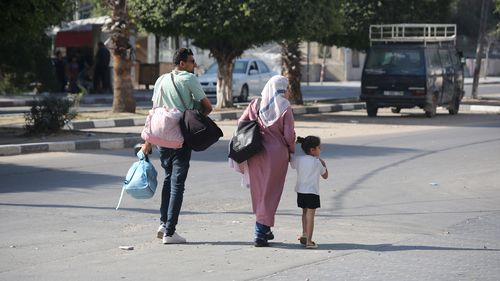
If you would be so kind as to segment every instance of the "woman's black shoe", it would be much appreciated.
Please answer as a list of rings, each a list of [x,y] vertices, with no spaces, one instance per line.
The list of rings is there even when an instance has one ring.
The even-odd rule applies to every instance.
[[[265,239],[268,240],[273,240],[274,238],[274,233],[273,235],[272,231],[267,231],[269,232],[265,233]]]
[[[269,245],[269,244],[266,239],[256,238],[254,241],[254,246],[257,247],[268,247]]]

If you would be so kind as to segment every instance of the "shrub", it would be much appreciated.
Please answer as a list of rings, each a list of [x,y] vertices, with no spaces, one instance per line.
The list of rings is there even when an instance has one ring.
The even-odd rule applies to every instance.
[[[47,96],[40,99],[37,99],[31,108],[29,113],[25,113],[25,122],[26,120],[25,128],[29,134],[37,134],[54,133],[59,131],[71,120],[76,116],[76,112],[70,110],[73,103],[70,100],[54,96]]]

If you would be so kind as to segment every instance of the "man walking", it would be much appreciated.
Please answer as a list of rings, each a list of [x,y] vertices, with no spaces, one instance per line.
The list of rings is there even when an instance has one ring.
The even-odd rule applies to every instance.
[[[173,62],[175,66],[174,70],[170,73],[165,74],[158,78],[155,84],[153,97],[152,99],[156,106],[162,106],[166,105],[170,108],[176,108],[181,111],[188,109],[196,108],[207,116],[212,110],[212,105],[202,89],[200,84],[196,77],[193,73],[196,66],[192,51],[187,48],[181,48],[174,53]],[[164,244],[173,244],[186,243],[186,239],[177,234],[176,228],[183,200],[183,195],[185,188],[185,183],[190,165],[191,149],[184,144],[183,148],[176,149],[159,147],[161,164],[165,171],[165,178],[162,191],[162,195],[160,211],[161,214],[157,237],[162,238]],[[142,150],[146,153],[151,152],[151,144],[146,143],[142,145]],[[177,93],[173,83],[174,83],[188,108],[185,108]]]

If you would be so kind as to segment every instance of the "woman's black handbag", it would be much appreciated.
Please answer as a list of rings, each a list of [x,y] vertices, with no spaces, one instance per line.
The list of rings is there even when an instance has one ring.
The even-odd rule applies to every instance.
[[[229,153],[228,157],[239,163],[243,162],[247,160],[262,150],[263,148],[260,129],[257,119],[256,120],[244,121],[240,122],[236,131],[230,142]],[[259,112],[260,100],[259,98],[257,108],[257,117]]]
[[[219,138],[223,136],[223,132],[212,119],[205,115],[194,109],[187,109],[186,105],[176,86],[173,78],[173,74],[171,74],[172,82],[185,108],[186,108],[180,121],[180,127],[184,137],[184,143],[194,151],[201,151],[205,150],[219,140]]]

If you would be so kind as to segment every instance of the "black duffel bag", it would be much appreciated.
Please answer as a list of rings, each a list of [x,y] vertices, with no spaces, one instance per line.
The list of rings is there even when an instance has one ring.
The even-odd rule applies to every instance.
[[[223,132],[212,119],[196,110],[186,110],[183,115],[182,119],[180,121],[180,127],[184,137],[184,141],[188,147],[195,151],[202,151],[206,149],[219,140],[219,138],[223,136]]]
[[[228,157],[232,159],[238,163],[241,163],[247,160],[262,150],[263,148],[261,137],[260,127],[258,123],[258,117],[260,102],[260,98],[257,102],[257,120],[243,121],[238,124],[238,127],[231,140],[229,148],[229,153]]]
[[[183,116],[180,121],[180,126],[184,139],[184,143],[194,151],[201,151],[205,150],[219,140],[219,138],[223,136],[223,132],[212,119],[205,115],[194,109],[186,109],[183,114]],[[171,73],[172,82],[175,89],[185,108],[187,108],[185,103],[174,81],[173,74]]]

